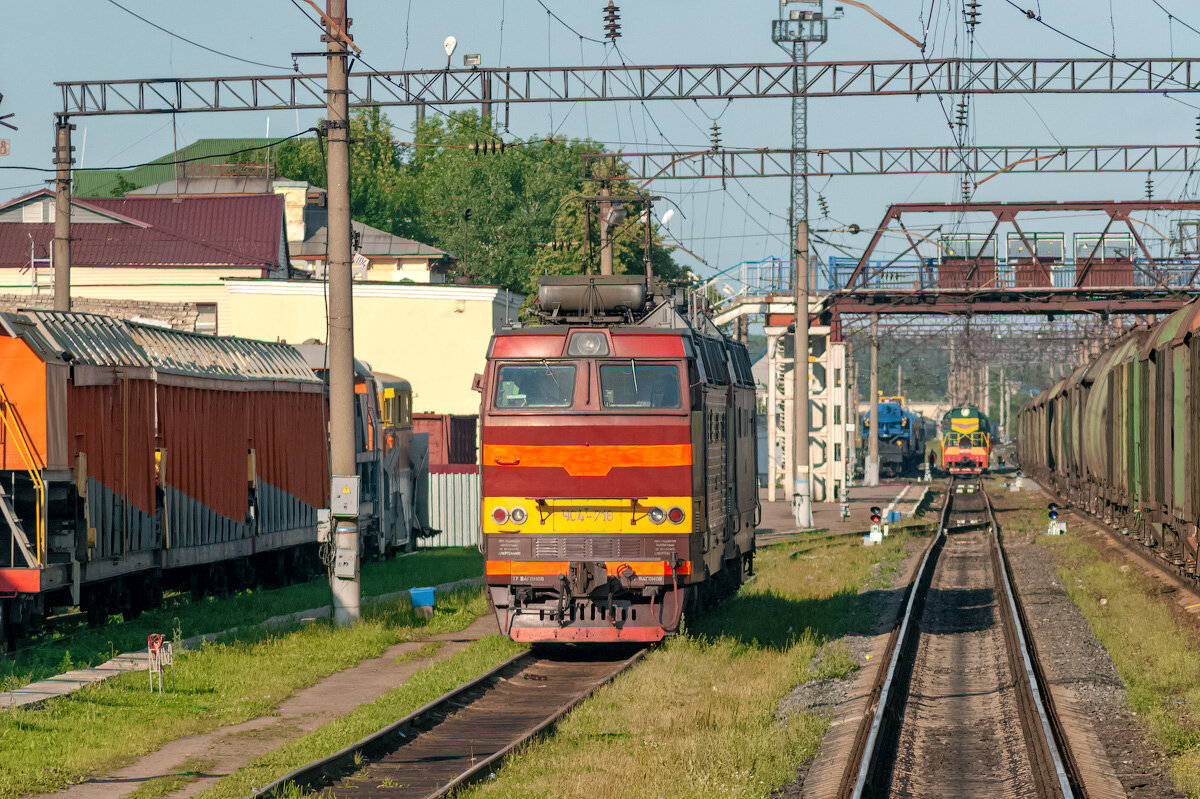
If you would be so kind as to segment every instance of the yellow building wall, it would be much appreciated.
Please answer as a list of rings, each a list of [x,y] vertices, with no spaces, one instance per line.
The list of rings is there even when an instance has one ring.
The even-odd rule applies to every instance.
[[[262,274],[259,268],[238,269],[234,268],[211,269],[201,268],[186,269],[73,267],[71,271],[71,296],[106,299],[137,300],[163,302],[181,302],[220,303],[227,295],[223,281],[224,277],[257,278]],[[0,268],[0,294],[29,294],[33,293],[31,276],[28,271],[21,273],[17,268]],[[45,274],[45,294],[52,291],[49,275]]]
[[[406,378],[414,387],[413,411],[475,415],[479,410],[479,395],[471,389],[474,374],[483,372],[488,344],[494,331],[505,324],[507,304],[509,321],[515,319],[522,298],[500,290],[479,287],[407,286],[402,291],[413,296],[395,296],[400,287],[354,284],[355,357],[370,364],[372,369]],[[221,333],[298,344],[311,339],[327,342],[324,299],[319,292],[298,294],[288,290],[287,281],[229,281],[229,291],[219,308]],[[268,293],[269,285],[282,286],[279,293]]]

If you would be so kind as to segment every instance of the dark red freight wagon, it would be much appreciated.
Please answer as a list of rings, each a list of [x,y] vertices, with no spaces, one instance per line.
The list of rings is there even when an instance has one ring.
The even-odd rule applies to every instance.
[[[80,604],[93,620],[154,605],[167,582],[220,591],[232,579],[251,578],[254,566],[294,570],[315,553],[316,509],[328,505],[324,385],[295,349],[285,344],[185,333],[88,314],[28,312],[0,315],[0,461],[0,620],[8,638],[55,605]]]

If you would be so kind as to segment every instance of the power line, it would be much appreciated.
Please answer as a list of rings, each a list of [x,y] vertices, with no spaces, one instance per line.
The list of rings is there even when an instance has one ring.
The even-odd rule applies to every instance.
[[[1164,7],[1158,0],[1151,0],[1154,4],[1162,10],[1168,17],[1168,19],[1177,22],[1195,33],[1200,34],[1200,31],[1177,16]]]
[[[156,160],[128,165],[105,167],[95,167],[80,171],[94,172],[130,170],[145,166],[170,166],[212,159],[218,156],[208,155],[168,161]],[[286,137],[275,140],[267,144],[254,146],[228,152],[222,155],[227,156],[268,149],[290,140],[298,138],[306,134],[316,132],[317,128],[309,128]],[[16,170],[54,173],[58,172],[58,167],[42,167],[11,165],[0,165],[0,170]]]
[[[580,33],[556,14],[541,0],[536,0],[541,7],[552,17],[569,30],[581,39],[600,44],[604,44],[603,40],[588,37]]]
[[[237,56],[206,46],[155,23],[114,0],[106,0],[111,4],[149,25],[170,36],[209,52],[241,62],[258,66],[285,71],[292,71],[293,67],[281,66],[259,62]]]

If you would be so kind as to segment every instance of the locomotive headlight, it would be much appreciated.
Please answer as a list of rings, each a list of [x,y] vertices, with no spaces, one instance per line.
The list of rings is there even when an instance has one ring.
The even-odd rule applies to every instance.
[[[567,353],[570,356],[586,357],[605,356],[609,355],[609,349],[606,336],[603,332],[577,332],[572,335],[568,344]]]
[[[662,523],[667,517],[666,511],[659,507],[654,507],[649,510],[648,515],[651,522],[657,525]]]
[[[667,517],[670,522],[674,524],[679,524],[683,522],[685,518],[685,513],[680,507],[672,507],[667,513]]]
[[[517,506],[512,509],[509,515],[511,520],[514,524],[521,525],[527,520],[527,513],[524,508]]]
[[[505,524],[509,518],[508,510],[503,507],[498,506],[492,511],[491,516],[494,522],[499,525]]]

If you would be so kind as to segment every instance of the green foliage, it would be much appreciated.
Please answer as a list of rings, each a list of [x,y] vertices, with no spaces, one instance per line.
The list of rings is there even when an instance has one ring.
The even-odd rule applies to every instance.
[[[123,197],[129,192],[139,188],[137,184],[129,180],[124,174],[118,173],[115,183],[111,191],[111,196],[118,197]]]
[[[484,153],[475,146],[500,142],[503,138],[488,119],[471,110],[432,118],[418,125],[413,143],[397,143],[387,117],[376,107],[355,112],[351,125],[351,214],[356,220],[397,235],[427,243],[459,257],[453,275],[527,294],[534,292],[537,274],[567,274],[584,272],[583,202],[569,200],[574,195],[596,193],[597,183],[583,180],[582,154],[603,151],[603,146],[591,141],[552,136]],[[317,139],[295,139],[282,144],[275,153],[279,175],[326,187],[323,147]],[[634,221],[640,209],[630,207],[630,220],[614,229],[614,272],[642,273],[642,227]],[[656,276],[675,280],[682,273],[653,231],[650,259]],[[593,223],[591,237],[592,270],[599,269],[599,226]],[[632,194],[636,188],[618,175],[610,182],[613,194]],[[553,242],[566,242],[565,248],[555,249]]]

